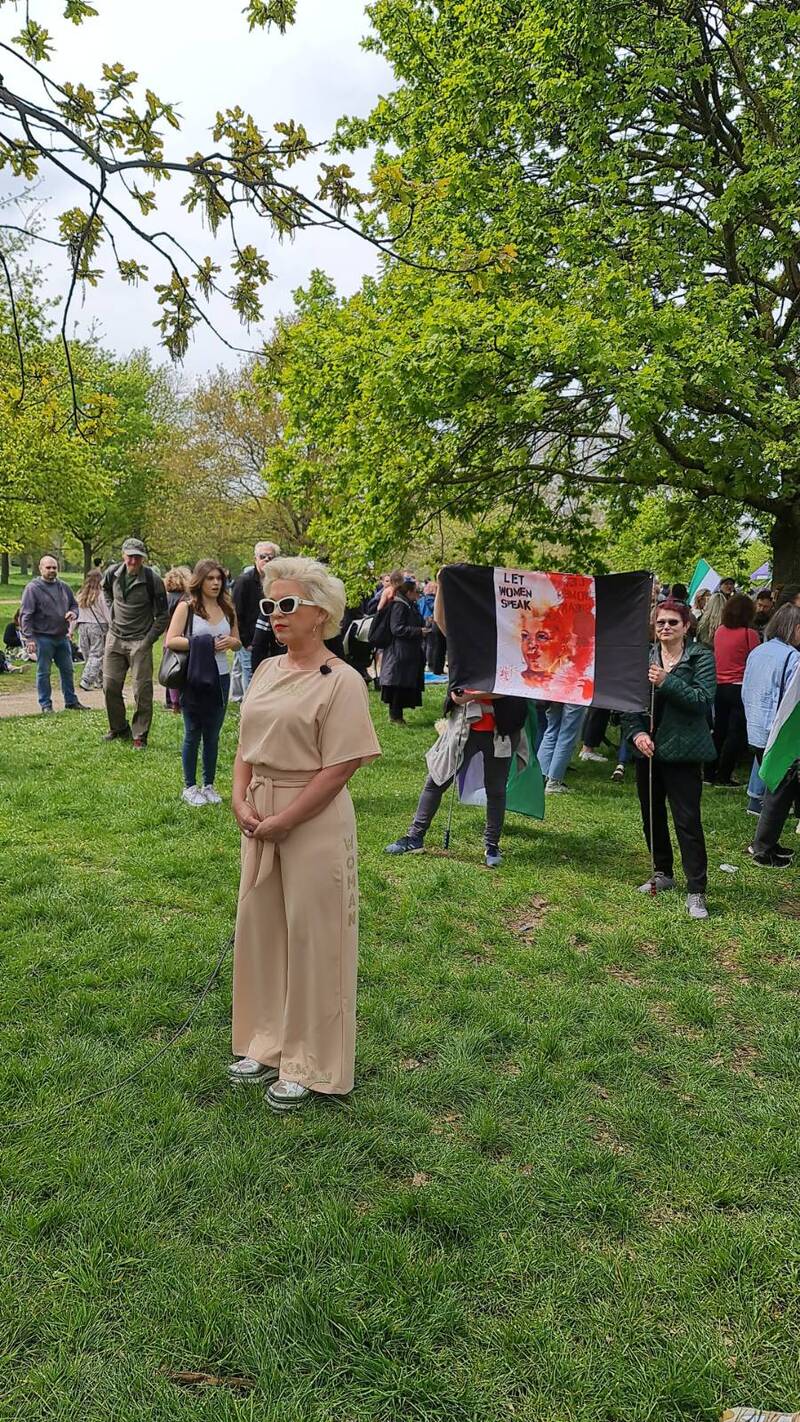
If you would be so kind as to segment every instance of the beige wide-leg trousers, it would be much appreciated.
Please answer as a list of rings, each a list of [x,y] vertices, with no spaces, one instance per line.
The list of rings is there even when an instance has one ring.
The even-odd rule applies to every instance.
[[[233,993],[233,1052],[278,1068],[281,1076],[326,1094],[346,1094],[353,1089],[358,933],[357,841],[353,805],[345,788],[321,814],[293,829],[279,845],[242,837],[242,868],[235,938]],[[261,818],[281,812],[312,777],[255,767],[247,797]]]

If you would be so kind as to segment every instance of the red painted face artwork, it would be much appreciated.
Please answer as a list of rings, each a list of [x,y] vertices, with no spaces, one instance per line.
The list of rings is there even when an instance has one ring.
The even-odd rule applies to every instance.
[[[497,689],[541,699],[590,704],[594,689],[595,619],[594,579],[580,575],[497,570],[495,585],[498,638]]]

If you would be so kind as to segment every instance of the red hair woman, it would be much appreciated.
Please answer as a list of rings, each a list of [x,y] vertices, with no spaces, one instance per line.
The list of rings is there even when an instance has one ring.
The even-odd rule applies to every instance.
[[[710,649],[690,637],[691,613],[686,605],[669,598],[658,605],[655,615],[655,643],[651,652],[649,680],[653,689],[653,723],[643,712],[624,716],[623,731],[634,746],[638,791],[645,837],[653,857],[654,877],[639,887],[643,893],[674,889],[673,856],[667,817],[667,804],[671,811],[688,888],[687,909],[691,918],[706,919],[707,855],[701,816],[702,774],[704,763],[715,760],[716,753],[707,720],[716,692],[715,660]]]

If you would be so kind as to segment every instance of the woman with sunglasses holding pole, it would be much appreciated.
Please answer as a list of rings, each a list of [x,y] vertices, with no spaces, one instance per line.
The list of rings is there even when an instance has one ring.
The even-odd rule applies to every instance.
[[[266,1084],[268,1105],[277,1112],[300,1107],[315,1094],[345,1095],[353,1088],[358,927],[357,845],[353,807],[346,785],[358,768],[381,754],[368,709],[367,688],[357,672],[327,650],[323,638],[337,635],[345,606],[345,586],[320,563],[308,558],[277,558],[266,567],[262,608],[284,652],[260,663],[242,706],[239,745],[234,766],[232,808],[242,834],[242,866],[235,940],[233,1003],[233,1052],[239,1059],[228,1068],[231,1081]]]
[[[669,598],[656,607],[654,644],[648,678],[653,689],[651,718],[642,713],[625,715],[622,729],[634,747],[637,783],[645,837],[653,855],[654,876],[639,888],[644,893],[674,889],[673,851],[668,828],[667,803],[671,811],[688,888],[686,904],[690,918],[706,919],[707,854],[701,817],[703,763],[715,759],[716,754],[707,716],[716,694],[716,672],[713,651],[690,637],[691,614],[685,605]]]

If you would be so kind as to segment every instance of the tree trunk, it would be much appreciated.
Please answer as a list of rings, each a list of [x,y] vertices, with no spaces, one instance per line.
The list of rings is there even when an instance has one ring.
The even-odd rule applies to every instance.
[[[20,574],[23,576],[27,576],[29,571],[29,555],[26,553],[21,553],[19,557],[19,562]]]
[[[81,544],[83,552],[83,567],[84,577],[87,577],[92,567],[92,562],[93,548],[91,542],[85,539],[81,539]]]
[[[7,585],[10,580],[10,561],[8,552],[3,552],[0,556],[0,584]]]
[[[770,539],[773,555],[773,568],[772,575],[773,583],[779,586],[796,583],[800,584],[800,497],[791,504],[787,504],[782,512],[777,516],[771,532]]]

